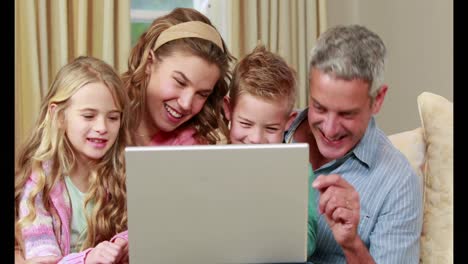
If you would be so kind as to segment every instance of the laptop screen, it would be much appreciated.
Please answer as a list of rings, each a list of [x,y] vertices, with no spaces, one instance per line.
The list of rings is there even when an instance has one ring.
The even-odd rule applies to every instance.
[[[126,147],[129,242],[130,263],[269,263],[306,262],[308,182],[308,145],[301,143],[291,144],[235,145],[138,147]]]

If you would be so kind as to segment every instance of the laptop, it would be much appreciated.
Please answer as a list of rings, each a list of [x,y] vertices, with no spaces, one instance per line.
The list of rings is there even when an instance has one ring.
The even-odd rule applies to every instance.
[[[127,195],[130,263],[306,263],[308,200],[308,145],[304,143],[288,144],[232,145],[134,147],[126,147]]]

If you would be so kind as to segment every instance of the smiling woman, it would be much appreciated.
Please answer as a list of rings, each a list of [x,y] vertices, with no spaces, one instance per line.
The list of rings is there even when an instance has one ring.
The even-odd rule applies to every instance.
[[[146,93],[147,101],[152,103],[147,106],[148,114],[152,116],[154,120],[154,129],[162,131],[172,131],[182,124],[189,120],[195,115],[200,112],[211,93],[220,75],[219,69],[215,64],[210,64],[204,60],[196,56],[179,52],[177,52],[164,59],[154,59],[150,56],[147,73],[150,77]],[[159,135],[162,133],[155,133]],[[158,141],[153,139],[157,143]]]
[[[133,144],[138,145],[177,145],[214,144],[228,135],[226,121],[222,110],[223,100],[228,90],[228,83],[231,77],[229,68],[233,59],[220,35],[208,18],[193,8],[177,8],[168,14],[154,20],[148,30],[140,36],[130,55],[128,70],[122,77],[130,98],[130,109],[132,116],[130,123],[130,131],[135,131],[132,136]]]

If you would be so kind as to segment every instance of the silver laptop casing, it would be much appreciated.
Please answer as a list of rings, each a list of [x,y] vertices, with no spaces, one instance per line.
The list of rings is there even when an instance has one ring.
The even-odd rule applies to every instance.
[[[236,145],[137,147],[126,147],[126,158],[128,209],[129,249],[130,263],[267,263],[306,262],[308,183],[308,145],[301,143],[288,144]]]

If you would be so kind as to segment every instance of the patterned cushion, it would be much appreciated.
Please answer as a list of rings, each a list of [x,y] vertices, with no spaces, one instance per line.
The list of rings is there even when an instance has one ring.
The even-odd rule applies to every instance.
[[[453,103],[438,95],[426,92],[423,92],[417,99],[419,112],[422,124],[424,138],[427,146],[426,161],[423,172],[425,176],[424,180],[425,200],[423,230],[421,238],[421,262],[426,263],[453,263]]]

